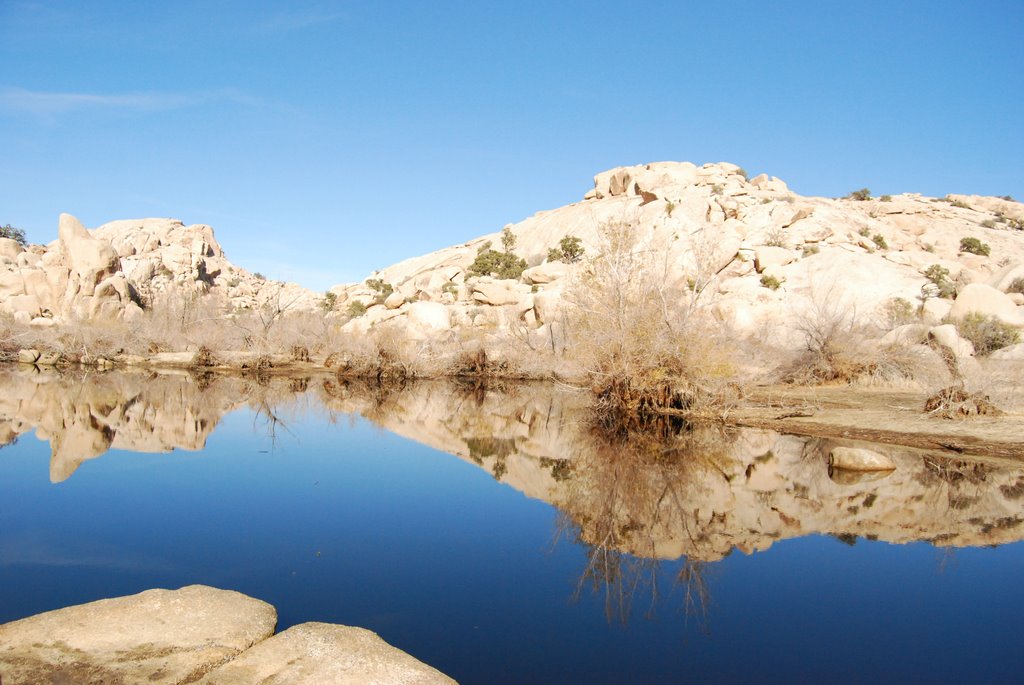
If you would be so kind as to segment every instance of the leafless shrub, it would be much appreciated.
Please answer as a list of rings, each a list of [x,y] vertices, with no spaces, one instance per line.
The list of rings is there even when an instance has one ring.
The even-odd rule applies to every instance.
[[[671,286],[669,252],[665,245],[639,244],[635,222],[617,221],[602,225],[599,252],[567,292],[569,344],[567,352],[588,372],[600,408],[614,415],[633,416],[646,412],[715,413],[725,402],[728,379],[733,371],[720,346],[716,346],[709,318],[702,316],[702,294],[710,279],[700,266],[707,258],[697,249],[691,250],[698,267],[693,290]]]

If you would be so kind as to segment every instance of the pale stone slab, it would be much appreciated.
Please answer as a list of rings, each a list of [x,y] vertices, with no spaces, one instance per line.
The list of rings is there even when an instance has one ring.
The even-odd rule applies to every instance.
[[[835,468],[856,471],[890,471],[896,468],[894,461],[888,456],[867,449],[851,447],[837,447],[832,449],[829,455],[829,465]]]
[[[312,622],[294,626],[248,650],[237,658],[208,673],[199,683],[203,685],[271,685],[329,683],[336,685],[358,685],[374,683],[401,685],[451,684],[455,681],[404,652],[390,645],[373,632],[361,628]]]
[[[196,585],[174,590],[154,589],[130,596],[102,600],[48,612],[0,626],[0,674],[4,683],[104,683],[109,684],[190,682],[273,634],[276,623],[276,610],[271,605],[236,592]]]

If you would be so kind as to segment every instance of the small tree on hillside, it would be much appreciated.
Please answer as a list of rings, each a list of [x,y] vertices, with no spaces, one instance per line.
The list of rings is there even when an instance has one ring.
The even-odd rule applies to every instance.
[[[5,238],[14,240],[19,243],[24,248],[27,244],[24,230],[14,227],[9,224],[0,227],[0,238]]]

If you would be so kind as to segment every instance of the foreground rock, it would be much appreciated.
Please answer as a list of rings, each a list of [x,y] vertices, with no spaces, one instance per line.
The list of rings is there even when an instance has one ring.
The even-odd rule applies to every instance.
[[[258,683],[404,683],[412,685],[455,682],[385,642],[375,634],[364,629],[321,623],[298,624],[272,638],[278,616],[272,605],[236,592],[196,585],[174,590],[153,589],[131,596],[108,599],[48,612],[0,626],[0,681],[12,683],[59,683],[120,685],[134,683],[204,683],[210,685],[254,685]]]
[[[199,682],[203,685],[248,685],[256,683],[330,683],[338,685],[377,683],[416,685],[451,684],[455,681],[387,643],[374,633],[361,628],[312,622],[294,626],[250,649],[236,659],[214,670]]]
[[[273,606],[236,592],[195,585],[174,591],[157,589],[48,612],[0,626],[0,674],[7,683],[189,683],[274,633],[277,617]]]

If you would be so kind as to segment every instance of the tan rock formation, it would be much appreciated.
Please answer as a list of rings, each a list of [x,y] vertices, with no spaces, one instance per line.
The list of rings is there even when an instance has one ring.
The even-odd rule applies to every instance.
[[[0,673],[12,683],[66,682],[71,683],[177,683],[192,682],[213,668],[273,634],[277,618],[276,611],[271,605],[239,593],[202,586],[188,586],[175,591],[157,589],[126,597],[107,599],[45,613],[0,626]]]
[[[454,680],[387,643],[373,632],[360,628],[322,623],[304,623],[292,627],[252,647],[238,657],[214,670],[198,681],[200,685],[251,685],[257,683],[329,683],[337,685],[361,685],[369,683],[389,683],[413,685],[454,684]]]

